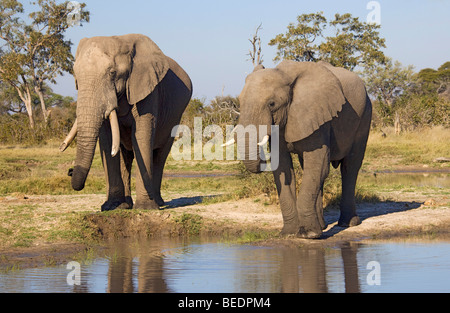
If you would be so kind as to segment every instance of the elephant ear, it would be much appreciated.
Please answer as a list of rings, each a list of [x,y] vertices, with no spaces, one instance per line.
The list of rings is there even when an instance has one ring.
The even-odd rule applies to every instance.
[[[132,39],[134,43],[132,54],[133,63],[131,72],[128,79],[127,86],[127,97],[129,104],[133,105],[141,101],[151,94],[159,83],[163,80],[169,69],[169,65],[167,58],[159,48],[152,40],[145,36],[139,35],[132,35]]]
[[[294,62],[293,67],[289,66],[291,78],[293,73],[297,75],[291,86],[291,100],[288,115],[285,133],[286,142],[294,142],[299,141],[308,137],[318,130],[321,126],[330,121],[342,111],[343,105],[347,102],[343,92],[342,86],[337,77],[324,67],[315,63],[305,62]]]

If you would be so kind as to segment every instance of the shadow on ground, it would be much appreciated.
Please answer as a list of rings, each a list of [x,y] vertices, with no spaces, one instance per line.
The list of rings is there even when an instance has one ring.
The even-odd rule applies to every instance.
[[[395,213],[404,212],[420,208],[423,204],[423,203],[412,201],[414,202],[401,202],[387,201],[383,201],[379,203],[363,203],[357,204],[357,213],[361,220],[361,222],[374,217],[387,215]],[[337,225],[340,215],[340,210],[335,206],[325,208],[324,213],[325,222],[329,225],[336,224],[330,228],[323,233],[323,239],[329,238],[348,228],[341,227]]]
[[[173,199],[165,204],[165,205],[162,209],[166,210],[167,209],[172,209],[184,207],[192,205],[200,204],[204,201],[208,199],[212,199],[220,196],[218,195],[211,195],[209,196],[200,196],[186,197],[182,197],[177,199]]]

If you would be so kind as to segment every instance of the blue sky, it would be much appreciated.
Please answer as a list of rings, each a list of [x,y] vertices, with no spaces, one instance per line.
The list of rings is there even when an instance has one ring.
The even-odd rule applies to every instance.
[[[258,25],[262,23],[261,37],[263,44],[264,63],[266,67],[274,67],[273,59],[277,53],[275,47],[268,46],[268,42],[278,34],[284,33],[288,24],[296,21],[296,17],[301,14],[322,11],[329,20],[337,13],[349,13],[365,21],[370,11],[366,7],[370,0],[317,0],[313,1],[297,0],[229,0],[223,1],[201,0],[168,0],[162,1],[124,0],[84,0],[91,15],[91,22],[81,27],[76,27],[68,31],[67,35],[74,43],[72,50],[74,54],[79,41],[84,37],[119,35],[130,33],[141,33],[147,35],[157,43],[164,53],[177,61],[189,74],[194,84],[194,97],[210,99],[222,94],[235,96],[239,94],[243,86],[246,75],[253,70],[247,54],[250,48],[249,39]],[[384,53],[405,65],[414,65],[417,70],[428,67],[436,68],[450,59],[450,0],[379,0],[381,7],[381,34],[386,40],[387,48]],[[63,78],[58,79],[58,85],[53,87],[55,91],[64,95],[76,97],[73,78],[67,73]]]

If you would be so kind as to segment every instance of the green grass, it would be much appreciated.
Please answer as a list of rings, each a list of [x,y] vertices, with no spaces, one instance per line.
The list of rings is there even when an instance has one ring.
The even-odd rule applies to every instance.
[[[17,193],[31,195],[45,195],[80,194],[72,189],[70,179],[67,175],[68,169],[72,167],[75,157],[76,149],[71,147],[64,153],[60,153],[58,149],[59,142],[51,142],[39,147],[32,147],[12,146],[0,147],[0,197]],[[240,162],[214,161],[175,161],[170,155],[165,169],[167,173],[240,173],[239,177],[228,177],[178,178],[164,179],[162,189],[177,192],[189,190],[205,193],[210,191],[222,196],[211,201],[246,198],[263,193],[269,196],[271,202],[277,202],[277,197],[272,175],[268,173],[253,175],[247,173]],[[450,130],[439,127],[398,135],[393,134],[391,130],[384,130],[388,137],[383,138],[380,131],[373,130],[370,137],[363,169],[365,171],[384,170],[404,166],[421,166],[450,168],[450,164],[440,164],[432,162],[439,156],[450,156]],[[101,160],[98,151],[95,155],[92,167],[86,183],[86,187],[81,194],[105,193],[106,186]],[[325,187],[333,194],[337,194],[337,189],[331,186],[338,186],[340,182],[332,171]],[[298,160],[295,168],[300,179],[301,173],[298,169]],[[135,181],[133,176],[131,184],[134,188]],[[223,196],[224,192],[229,196]]]
[[[72,188],[70,179],[67,175],[69,168],[73,167],[73,162],[75,159],[75,148],[70,148],[64,153],[59,152],[57,143],[51,143],[38,147],[18,147],[14,146],[0,147],[0,195],[7,195],[17,193],[32,195],[46,195],[77,194]],[[86,188],[83,192],[85,194],[104,192],[105,188],[105,183],[100,156],[96,153],[90,174],[87,181]]]
[[[203,225],[203,218],[199,215],[195,214],[183,213],[182,215],[174,218],[174,221],[181,226],[181,230],[185,233],[190,236],[195,236],[199,235],[202,229]]]
[[[436,127],[419,130],[415,132],[406,132],[399,135],[395,135],[392,129],[385,129],[386,137],[382,136],[382,132],[378,130],[373,130],[369,139],[365,161],[364,168],[381,170],[401,166],[426,166],[438,168],[450,168],[450,164],[443,164],[435,163],[434,160],[439,157],[450,157],[450,129],[446,129],[442,127]]]
[[[248,243],[252,243],[265,240],[277,238],[279,237],[279,231],[275,232],[267,231],[269,232],[257,231],[258,232],[251,231],[247,231],[242,235],[235,239],[231,240],[231,242],[244,243],[242,244]]]

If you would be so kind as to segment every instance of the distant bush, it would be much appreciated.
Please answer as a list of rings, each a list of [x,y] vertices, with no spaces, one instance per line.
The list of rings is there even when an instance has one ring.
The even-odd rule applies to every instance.
[[[75,113],[73,109],[65,108],[53,108],[46,124],[41,118],[36,118],[36,124],[34,129],[30,128],[29,117],[25,114],[13,114],[15,115],[3,114],[0,115],[0,144],[21,144],[34,145],[41,144],[52,139],[63,139],[69,132],[75,120]]]
[[[412,93],[399,98],[394,106],[389,106],[381,101],[373,101],[374,112],[373,115],[373,127],[377,128],[389,126],[394,126],[395,122],[395,118],[397,115],[403,131],[412,131],[419,128],[426,127],[442,126],[447,128],[450,127],[450,102],[440,97],[436,93],[432,94],[416,94]]]
[[[413,94],[400,100],[399,107],[397,111],[403,128],[406,130],[413,130],[420,127],[425,126],[429,127],[438,126],[450,127],[450,102],[447,101],[441,98],[436,94],[425,94],[421,95]]]

